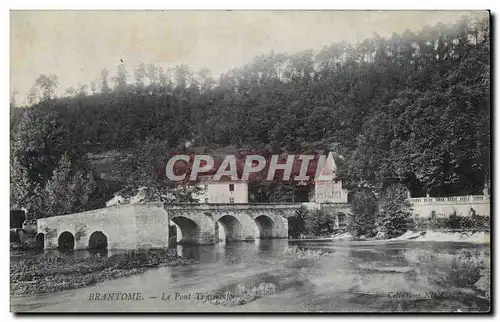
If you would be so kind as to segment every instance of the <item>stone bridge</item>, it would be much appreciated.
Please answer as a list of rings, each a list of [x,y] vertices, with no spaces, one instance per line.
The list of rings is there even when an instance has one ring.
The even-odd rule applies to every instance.
[[[168,214],[169,220],[176,224],[177,242],[188,242],[209,243],[221,241],[251,240],[269,238],[288,238],[288,222],[286,218],[294,214],[301,204],[267,204],[166,204],[165,208]]]
[[[149,203],[145,204],[122,205],[104,208],[80,213],[37,219],[38,242],[43,248],[90,249],[94,248],[123,249],[159,248],[167,247],[175,242],[208,244],[223,241],[238,241],[273,238],[288,238],[288,217],[294,214],[303,205],[311,207],[311,204],[292,203],[288,204],[257,203],[247,204],[176,204]],[[335,208],[337,212],[348,211],[346,204],[342,205],[332,204],[312,207],[314,208]],[[342,226],[341,220],[337,220],[337,225]]]

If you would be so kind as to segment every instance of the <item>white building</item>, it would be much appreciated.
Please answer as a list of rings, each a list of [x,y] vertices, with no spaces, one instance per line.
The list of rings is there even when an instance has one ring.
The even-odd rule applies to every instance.
[[[330,152],[326,160],[325,165],[322,170],[323,175],[331,175],[334,180],[322,180],[320,179],[315,181],[314,194],[314,198],[316,203],[348,203],[348,190],[342,188],[342,181],[340,180],[336,181],[337,167],[335,161],[331,152]]]
[[[211,177],[207,176],[201,178],[201,182],[199,182],[198,187],[200,188],[200,192],[193,195],[193,198],[198,200],[199,203],[248,203],[248,186],[247,182],[241,181],[210,181]]]

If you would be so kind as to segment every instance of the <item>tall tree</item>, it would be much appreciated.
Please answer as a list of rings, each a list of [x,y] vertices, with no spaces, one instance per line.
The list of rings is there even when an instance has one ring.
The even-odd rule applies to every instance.
[[[375,227],[378,205],[376,196],[370,191],[367,189],[366,189],[355,192],[351,202],[352,214],[348,216],[347,229],[352,235],[357,237],[360,236],[371,237],[376,233]]]
[[[26,98],[28,102],[29,105],[33,105],[37,103],[39,99],[39,91],[38,89],[35,85],[31,87],[28,93]]]
[[[35,80],[35,85],[39,87],[42,92],[42,99],[44,100],[48,100],[52,98],[53,98],[56,89],[58,85],[58,78],[57,76],[53,74],[49,75],[42,74]]]
[[[97,189],[97,183],[91,172],[85,172],[81,170],[75,170],[70,159],[65,153],[61,158],[50,179],[45,186],[46,202],[46,215],[53,216],[62,215],[89,210],[91,196]]]
[[[395,184],[386,188],[382,193],[379,202],[379,208],[376,223],[377,230],[382,233],[383,233],[385,238],[392,238],[400,236],[407,231],[412,217],[412,211],[411,204],[408,198],[408,192],[406,186],[399,184]]]
[[[114,79],[115,83],[115,89],[119,91],[123,91],[126,90],[127,86],[127,79],[128,75],[126,67],[124,63],[122,61],[117,67],[117,73]]]
[[[95,95],[97,92],[97,85],[95,81],[91,81],[90,84],[90,88],[92,95]]]
[[[144,86],[146,75],[147,74],[146,67],[144,63],[141,63],[134,71],[135,86],[139,88],[143,88]]]
[[[151,86],[157,84],[158,80],[158,68],[153,64],[147,64],[146,76],[148,79],[148,85]]]
[[[202,67],[198,72],[198,76],[201,93],[204,93],[211,89],[215,84],[215,81],[212,76],[210,70],[206,67]]]
[[[101,93],[106,94],[110,93],[111,89],[108,82],[109,74],[108,70],[105,67],[101,72],[100,89]]]

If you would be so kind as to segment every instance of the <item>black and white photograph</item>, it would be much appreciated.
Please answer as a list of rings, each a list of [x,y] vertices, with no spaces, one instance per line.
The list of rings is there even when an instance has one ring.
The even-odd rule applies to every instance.
[[[14,313],[434,313],[492,313],[491,255],[492,179],[491,11],[485,10],[116,10],[10,10],[9,78],[10,311]]]

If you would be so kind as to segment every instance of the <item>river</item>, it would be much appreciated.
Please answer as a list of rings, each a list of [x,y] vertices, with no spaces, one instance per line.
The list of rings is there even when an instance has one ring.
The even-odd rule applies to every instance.
[[[441,242],[369,242],[261,240],[259,241],[185,247],[177,246],[179,254],[189,258],[199,259],[199,264],[189,266],[163,267],[151,269],[142,274],[103,282],[86,288],[33,296],[11,296],[11,310],[17,312],[35,311],[50,312],[240,312],[345,312],[442,311],[446,312],[489,311],[490,302],[470,287],[465,287],[446,278],[451,270],[451,263],[458,252],[464,249],[479,249],[489,254],[489,245]],[[256,285],[270,283],[276,285],[275,293],[238,306],[217,305],[197,299],[197,294],[230,294],[237,284]],[[291,244],[304,249],[323,249],[331,254],[315,260],[298,259],[283,255],[283,250]],[[112,292],[141,293],[143,300],[88,300],[97,293],[108,293]],[[426,261],[412,260],[407,254],[422,253],[433,255],[432,260]],[[87,256],[89,252],[81,251],[70,256]]]

